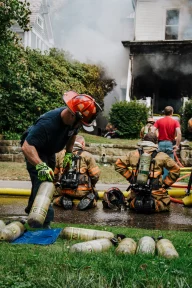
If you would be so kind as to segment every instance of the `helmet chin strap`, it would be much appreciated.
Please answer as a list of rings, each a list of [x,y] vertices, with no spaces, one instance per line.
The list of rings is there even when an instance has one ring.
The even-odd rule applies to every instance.
[[[76,112],[75,113],[75,121],[72,126],[73,127],[75,127],[79,122],[80,121],[83,119],[82,113],[78,111]]]

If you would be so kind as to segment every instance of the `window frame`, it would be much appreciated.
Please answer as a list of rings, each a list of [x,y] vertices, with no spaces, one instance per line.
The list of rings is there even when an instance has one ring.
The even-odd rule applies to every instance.
[[[166,8],[165,13],[165,22],[164,37],[165,41],[176,41],[180,39],[180,21],[181,13],[181,9],[177,7],[173,7],[175,8]],[[179,12],[178,15],[178,24],[176,25],[167,25],[166,20],[167,22],[167,12],[172,10],[177,10]],[[177,39],[166,39],[166,28],[168,27],[178,27],[178,35]]]
[[[42,28],[43,30],[44,28],[44,21],[43,16],[42,18],[39,14],[37,17],[37,22],[38,26]],[[42,23],[39,23],[39,19],[41,22]]]

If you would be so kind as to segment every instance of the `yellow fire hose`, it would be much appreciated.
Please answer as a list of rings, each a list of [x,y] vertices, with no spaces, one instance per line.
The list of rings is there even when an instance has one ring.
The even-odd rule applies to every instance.
[[[0,188],[0,195],[5,195],[26,196],[30,196],[31,192],[31,190],[30,189],[26,189],[10,188]],[[104,198],[103,197],[104,191],[99,191],[98,194],[100,199]],[[128,196],[130,193],[131,192],[124,191],[123,193],[125,197],[129,197]]]
[[[180,167],[180,171],[191,171],[192,169],[192,167]]]
[[[192,194],[191,194],[188,196],[186,196],[186,192],[185,189],[179,188],[173,188],[169,190],[168,189],[168,194],[172,197],[178,198],[182,198],[183,204],[187,206],[191,206],[192,204]],[[30,189],[26,189],[8,188],[0,188],[0,195],[4,195],[21,196],[30,196],[31,191]],[[98,191],[99,199],[102,199],[104,194],[104,191]],[[124,196],[127,197],[129,196],[130,192],[131,191],[123,191]]]
[[[8,195],[23,196],[29,196],[31,194],[31,190],[29,189],[25,189],[9,188],[0,188],[0,195]]]

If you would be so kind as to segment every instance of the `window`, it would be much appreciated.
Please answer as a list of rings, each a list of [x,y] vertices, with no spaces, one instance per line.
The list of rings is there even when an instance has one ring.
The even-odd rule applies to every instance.
[[[43,30],[43,20],[39,15],[37,18],[37,23]]]
[[[166,19],[165,36],[165,40],[176,40],[178,39],[179,29],[179,11],[178,9],[174,9],[172,10],[167,10],[166,13]]]

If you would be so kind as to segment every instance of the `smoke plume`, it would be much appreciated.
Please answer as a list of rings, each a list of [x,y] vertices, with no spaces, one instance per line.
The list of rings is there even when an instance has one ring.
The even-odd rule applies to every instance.
[[[98,64],[104,66],[109,76],[115,79],[117,85],[114,90],[105,98],[105,112],[108,112],[112,103],[117,99],[122,101],[122,82],[126,83],[128,67],[128,50],[124,48],[121,42],[123,40],[129,40],[129,24],[127,18],[133,9],[132,7],[131,0],[64,0],[52,0],[51,6],[53,30],[56,46],[67,51],[76,59],[82,62]]]

